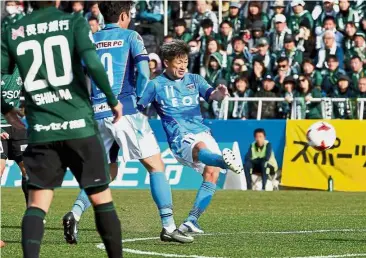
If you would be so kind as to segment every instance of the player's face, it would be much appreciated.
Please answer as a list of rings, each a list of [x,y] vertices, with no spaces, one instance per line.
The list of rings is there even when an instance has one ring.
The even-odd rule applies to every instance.
[[[255,136],[255,140],[258,146],[262,146],[264,145],[265,137],[263,133],[257,133]]]
[[[165,60],[166,70],[169,75],[175,79],[179,79],[183,78],[186,72],[188,65],[188,56],[186,55],[184,56],[176,57],[172,60],[171,61]]]
[[[91,20],[90,22],[89,20],[89,23],[91,30],[93,34],[97,32],[99,30],[99,26],[97,22],[95,20]]]

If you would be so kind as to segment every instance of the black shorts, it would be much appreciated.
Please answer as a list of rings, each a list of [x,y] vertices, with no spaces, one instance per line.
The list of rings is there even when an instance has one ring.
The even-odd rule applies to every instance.
[[[105,155],[105,151],[99,136],[95,135],[86,138],[60,141],[48,143],[30,144],[23,155],[24,164],[29,178],[28,184],[30,188],[37,189],[53,189],[61,186],[67,167],[69,167],[82,189],[100,186],[107,186],[110,181],[108,162]]]
[[[24,128],[24,130],[20,130],[15,128],[11,126],[7,127],[2,127],[1,129],[9,134],[9,139],[1,139],[2,149],[1,155],[1,159],[7,159],[16,161],[18,163],[22,161],[22,155],[26,148],[28,143],[27,136],[27,132]]]

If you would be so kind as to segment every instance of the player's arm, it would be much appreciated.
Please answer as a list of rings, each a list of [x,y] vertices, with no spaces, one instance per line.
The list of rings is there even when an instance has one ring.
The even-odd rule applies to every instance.
[[[154,80],[153,80],[148,83],[137,104],[138,109],[141,111],[142,111],[155,99],[156,93],[156,89],[155,85]]]
[[[220,85],[215,89],[207,83],[207,82],[203,77],[198,75],[194,75],[195,77],[195,82],[196,86],[198,86],[200,96],[206,100],[206,102],[209,102],[214,100],[218,101],[222,101],[225,97],[229,95],[227,88],[223,85]]]
[[[130,50],[138,71],[136,86],[136,95],[140,98],[144,91],[149,81],[150,75],[150,71],[148,61],[149,63],[149,58],[141,36],[136,32],[132,32],[129,37],[130,47],[131,45]]]
[[[270,160],[272,152],[272,147],[271,143],[267,143],[265,157],[266,162],[268,162]]]

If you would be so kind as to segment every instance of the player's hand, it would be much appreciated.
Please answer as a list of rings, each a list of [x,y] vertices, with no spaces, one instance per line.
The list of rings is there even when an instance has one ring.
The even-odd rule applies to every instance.
[[[23,123],[20,118],[22,116],[24,116],[24,113],[20,110],[18,108],[14,108],[6,114],[4,116],[8,123],[13,126],[13,127],[17,129],[22,130],[26,129],[24,124]]]
[[[222,84],[220,84],[216,89],[219,91],[222,96],[222,99],[226,97],[227,96],[229,96],[229,94],[228,90],[226,86]]]
[[[0,133],[0,138],[4,140],[10,139],[9,138],[9,134],[7,132],[4,132]]]
[[[114,115],[114,118],[113,123],[117,123],[121,118],[123,114],[122,112],[123,108],[123,106],[118,100],[118,104],[114,107],[111,107],[111,109]]]

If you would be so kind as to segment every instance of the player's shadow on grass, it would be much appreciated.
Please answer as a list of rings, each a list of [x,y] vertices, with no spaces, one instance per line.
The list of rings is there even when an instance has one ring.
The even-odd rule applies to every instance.
[[[51,230],[58,231],[63,231],[63,227],[47,227],[46,225],[45,229],[46,231],[50,230],[53,231]],[[20,225],[18,226],[1,226],[1,229],[17,229],[21,230],[21,226]],[[94,228],[80,228],[81,231],[96,232],[96,229]]]
[[[338,242],[357,242],[361,243],[366,244],[366,239],[353,239],[337,238],[330,238],[324,239],[326,238],[319,238],[321,239],[316,239],[317,241],[321,241]]]

